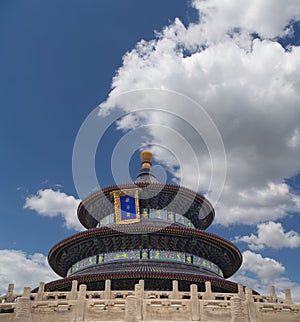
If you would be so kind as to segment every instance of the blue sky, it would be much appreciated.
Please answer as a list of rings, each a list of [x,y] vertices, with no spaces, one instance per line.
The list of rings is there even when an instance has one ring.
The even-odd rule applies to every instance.
[[[47,267],[45,256],[55,243],[79,230],[74,210],[80,198],[73,181],[72,164],[72,152],[78,131],[88,116],[99,104],[102,111],[115,113],[117,104],[124,116],[104,134],[97,150],[95,167],[98,179],[102,187],[118,182],[111,165],[112,153],[117,150],[121,171],[129,163],[132,177],[139,168],[138,151],[144,143],[154,149],[156,170],[172,182],[177,182],[212,196],[218,188],[222,195],[216,199],[216,222],[208,230],[236,242],[244,254],[244,267],[234,279],[264,291],[269,283],[278,285],[279,294],[286,287],[291,287],[294,297],[300,302],[300,281],[297,268],[300,251],[299,221],[300,91],[299,68],[300,6],[297,0],[266,2],[262,4],[256,1],[241,8],[236,0],[229,4],[224,1],[176,1],[171,0],[144,2],[132,0],[128,1],[29,1],[5,0],[0,3],[0,99],[2,116],[0,141],[2,149],[1,170],[2,223],[0,237],[0,292],[4,292],[9,282],[14,281],[20,290],[24,284],[34,287],[40,281],[55,278]],[[199,134],[210,121],[217,126],[212,135],[219,134],[223,142],[227,160],[225,185],[220,178],[224,175],[221,155],[210,146],[210,128],[204,137]],[[118,142],[125,146],[130,132],[135,138],[130,158],[124,156]],[[212,172],[210,158],[215,156],[215,186],[208,188]],[[180,134],[189,144],[174,139],[174,133]],[[183,113],[179,101],[183,94],[186,105]],[[192,120],[199,126],[190,130]],[[201,106],[198,113],[193,114],[197,104]],[[133,91],[129,96],[121,93]],[[18,276],[21,268],[25,274]],[[144,111],[150,105],[151,111]]]

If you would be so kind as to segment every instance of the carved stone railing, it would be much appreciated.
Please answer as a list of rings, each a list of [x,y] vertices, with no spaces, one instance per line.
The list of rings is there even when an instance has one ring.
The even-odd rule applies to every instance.
[[[172,291],[148,291],[144,289],[144,280],[135,285],[135,290],[125,290],[119,291],[111,290],[111,280],[106,280],[104,290],[87,291],[86,285],[78,285],[77,281],[73,281],[71,291],[45,292],[44,283],[40,283],[37,293],[32,293],[30,288],[25,287],[22,294],[15,293],[13,284],[9,285],[7,293],[0,297],[0,321],[16,321],[20,322],[37,321],[46,315],[53,316],[53,321],[59,322],[60,317],[65,320],[76,321],[94,320],[109,321],[123,321],[130,322],[159,320],[164,321],[172,320],[183,321],[207,321],[212,320],[226,322],[257,322],[264,321],[265,316],[276,313],[274,321],[280,321],[281,313],[286,321],[300,321],[300,305],[293,304],[290,290],[286,290],[284,299],[277,297],[274,286],[270,287],[270,296],[254,295],[251,288],[245,288],[241,285],[238,286],[238,292],[234,294],[230,293],[212,292],[210,282],[205,282],[205,292],[198,292],[197,285],[192,284],[189,291],[178,291],[178,281],[173,281]]]

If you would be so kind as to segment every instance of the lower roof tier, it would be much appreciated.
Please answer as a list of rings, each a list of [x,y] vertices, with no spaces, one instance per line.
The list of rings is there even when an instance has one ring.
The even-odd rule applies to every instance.
[[[207,259],[218,266],[223,273],[226,279],[236,272],[242,263],[242,256],[238,248],[231,243],[217,236],[199,230],[182,227],[172,226],[164,227],[136,224],[126,225],[126,233],[123,226],[121,231],[107,227],[88,230],[72,236],[62,241],[53,247],[48,256],[49,263],[53,270],[62,277],[66,277],[69,269],[78,262],[88,257],[104,253],[126,250],[148,249],[183,252]]]

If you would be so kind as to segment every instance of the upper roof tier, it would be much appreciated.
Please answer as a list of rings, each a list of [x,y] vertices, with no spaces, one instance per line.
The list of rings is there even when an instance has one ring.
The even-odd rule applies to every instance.
[[[118,192],[123,191],[126,195],[126,191],[134,189],[138,189],[138,194],[139,210],[144,208],[169,211],[182,215],[189,219],[195,228],[203,230],[207,228],[212,222],[215,215],[213,207],[205,197],[189,189],[181,187],[177,185],[165,184],[158,182],[151,167],[152,161],[152,152],[148,150],[141,151],[141,167],[138,172],[136,180],[132,183],[119,185],[109,186],[94,193],[82,201],[78,207],[78,217],[83,226],[87,228],[95,228],[103,218],[115,212],[114,199],[116,190]]]

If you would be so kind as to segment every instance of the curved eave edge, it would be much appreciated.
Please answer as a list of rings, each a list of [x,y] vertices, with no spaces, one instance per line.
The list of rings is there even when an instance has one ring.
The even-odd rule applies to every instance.
[[[60,276],[65,276],[66,274],[61,271],[57,266],[57,258],[65,247],[70,247],[73,245],[89,239],[94,236],[101,235],[99,236],[120,235],[118,234],[127,235],[131,234],[122,233],[116,230],[106,227],[81,232],[77,234],[67,238],[63,240],[54,246],[50,251],[48,255],[48,261],[53,270]],[[242,263],[242,255],[238,248],[232,243],[220,237],[207,232],[202,231],[193,229],[173,227],[165,227],[160,230],[155,230],[157,231],[151,233],[162,234],[169,233],[173,235],[176,234],[183,235],[181,234],[202,238],[210,242],[210,240],[216,244],[218,247],[218,243],[227,248],[234,253],[234,257],[238,256],[238,263],[236,263],[235,272],[238,270]],[[138,232],[142,234],[143,232],[140,225]],[[129,227],[131,231],[137,227]],[[149,227],[144,227],[145,229],[149,229]],[[228,277],[233,274],[235,273],[231,273]],[[158,228],[156,225],[156,229]]]

